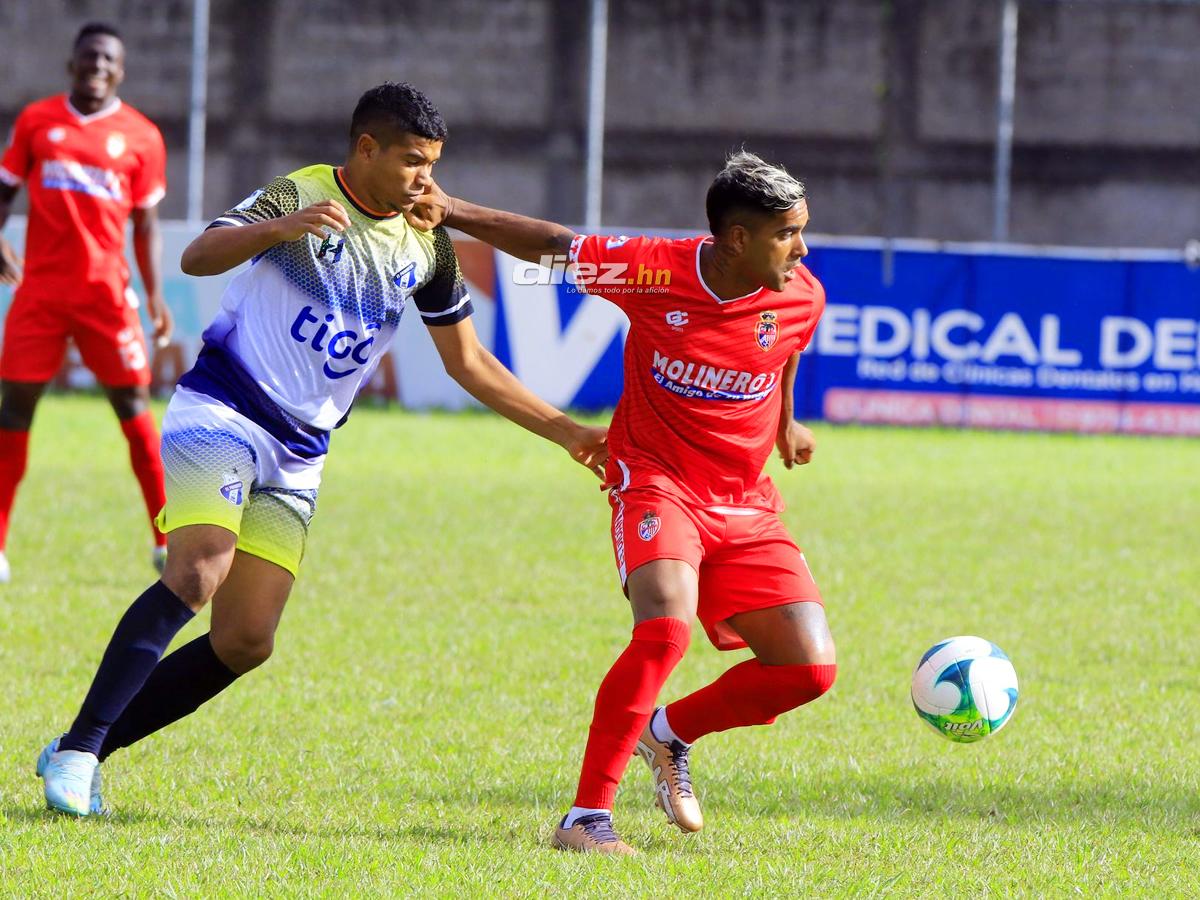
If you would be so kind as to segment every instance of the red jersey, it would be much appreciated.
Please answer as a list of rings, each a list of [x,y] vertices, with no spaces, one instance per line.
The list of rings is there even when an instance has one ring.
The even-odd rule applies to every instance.
[[[577,236],[569,254],[588,293],[604,297],[625,312],[631,324],[624,351],[624,388],[611,424],[609,481],[625,488],[657,486],[680,493],[701,507],[740,506],[781,511],[783,503],[771,480],[761,472],[775,444],[781,411],[780,376],[790,356],[808,345],[824,307],[824,288],[806,268],[798,264],[795,278],[779,292],[763,288],[743,297],[722,301],[708,288],[699,272],[700,249],[710,238],[675,239]]]
[[[120,294],[130,278],[125,256],[126,223],[133,208],[153,208],[165,193],[165,147],[158,128],[136,110],[118,100],[99,112],[85,116],[73,108],[65,94],[30,103],[17,117],[11,142],[0,161],[0,180],[14,188],[27,181],[30,200],[23,283],[39,292],[44,288],[69,300],[72,287],[84,283],[104,283]]]

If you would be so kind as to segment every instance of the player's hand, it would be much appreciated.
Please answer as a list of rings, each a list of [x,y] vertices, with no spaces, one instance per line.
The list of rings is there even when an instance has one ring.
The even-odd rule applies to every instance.
[[[173,333],[174,322],[170,310],[160,293],[148,298],[148,312],[153,329],[153,343],[156,348],[161,349],[168,346]]]
[[[786,468],[791,469],[797,464],[802,465],[809,463],[815,451],[815,438],[810,429],[798,422],[791,420],[781,426],[777,435],[776,445]]]
[[[590,470],[603,482],[605,466],[609,455],[607,444],[607,428],[581,425],[576,425],[571,436],[563,445],[574,460]]]
[[[412,226],[424,231],[428,231],[442,224],[449,216],[453,206],[453,201],[436,183],[431,181],[430,186],[411,209],[404,213],[406,219]]]
[[[298,240],[308,234],[321,238],[327,237],[330,231],[342,233],[352,225],[345,208],[336,200],[327,199],[275,220],[280,242],[289,242]]]
[[[0,284],[15,286],[20,283],[23,272],[23,259],[16,253],[8,242],[0,237]]]

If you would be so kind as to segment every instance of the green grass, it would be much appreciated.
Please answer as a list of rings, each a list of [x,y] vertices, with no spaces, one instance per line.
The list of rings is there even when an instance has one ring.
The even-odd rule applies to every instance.
[[[1189,441],[819,427],[817,463],[790,473],[771,465],[790,506],[785,516],[820,582],[839,649],[840,679],[830,695],[769,727],[710,736],[698,745],[693,764],[708,828],[693,838],[673,832],[650,805],[647,772],[631,765],[615,814],[626,839],[645,852],[632,861],[570,856],[546,848],[551,826],[570,801],[596,684],[628,637],[628,610],[614,582],[606,502],[586,473],[553,448],[488,415],[428,416],[362,409],[335,439],[304,566],[270,662],[189,719],[114,757],[105,767],[112,818],[72,821],[45,813],[32,762],[43,743],[73,717],[117,617],[150,580],[148,534],[116,424],[98,397],[50,398],[39,413],[28,477],[19,496],[9,553],[15,577],[0,595],[0,895],[249,896],[253,895],[668,896],[1195,895],[1200,844],[1200,590],[1198,446]],[[914,661],[936,638],[979,633],[1007,650],[1021,678],[1021,704],[1008,727],[980,745],[941,741],[913,712],[906,692]],[[696,629],[691,651],[666,688],[668,699],[706,683],[743,654],[717,654]],[[205,629],[203,615],[179,637],[187,641]]]

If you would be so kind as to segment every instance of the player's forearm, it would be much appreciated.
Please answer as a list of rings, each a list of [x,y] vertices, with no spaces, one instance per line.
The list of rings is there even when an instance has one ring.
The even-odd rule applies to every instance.
[[[136,260],[146,294],[150,297],[158,296],[162,287],[161,264],[163,242],[160,228],[156,220],[145,225],[137,224],[134,230],[134,248]]]
[[[478,205],[453,197],[444,223],[515,257],[532,262],[540,262],[545,255],[566,254],[575,236],[571,230],[560,225]]]
[[[186,274],[194,276],[216,275],[227,271],[280,243],[283,237],[277,219],[258,223],[240,226],[224,226],[210,228],[193,240],[185,250],[181,258],[181,269]]]
[[[527,430],[561,446],[567,447],[579,426],[567,415],[535,395],[490,354],[485,349],[468,362],[450,372],[457,382],[469,393],[483,404]]]
[[[780,386],[782,400],[779,425],[781,429],[785,427],[793,421],[794,415],[794,394],[800,353],[796,352],[791,355],[786,363],[782,374]]]
[[[17,188],[6,184],[0,183],[0,229],[3,229],[11,213],[13,203],[17,192]]]

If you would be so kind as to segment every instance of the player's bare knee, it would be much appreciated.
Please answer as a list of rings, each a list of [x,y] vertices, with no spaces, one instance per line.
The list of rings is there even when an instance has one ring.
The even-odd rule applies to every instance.
[[[41,395],[43,386],[35,385],[15,384],[10,382],[4,384],[0,391],[0,429],[15,431],[26,431],[30,430],[38,401]]]
[[[181,601],[194,611],[199,611],[211,600],[227,574],[228,566],[221,558],[203,557],[170,553],[161,580]]]
[[[635,623],[655,618],[672,617],[690,621],[695,612],[697,597],[696,578],[694,570],[684,564],[672,565],[661,565],[666,562],[673,563],[677,561],[655,561],[639,568],[630,574],[627,585]]]
[[[223,630],[214,629],[210,637],[214,651],[220,660],[231,670],[237,674],[244,674],[260,666],[268,660],[273,653],[274,641],[274,632],[258,629],[241,629],[231,628]]]
[[[118,418],[123,421],[131,419],[148,410],[148,390],[143,388],[108,388],[106,391],[110,404]]]

